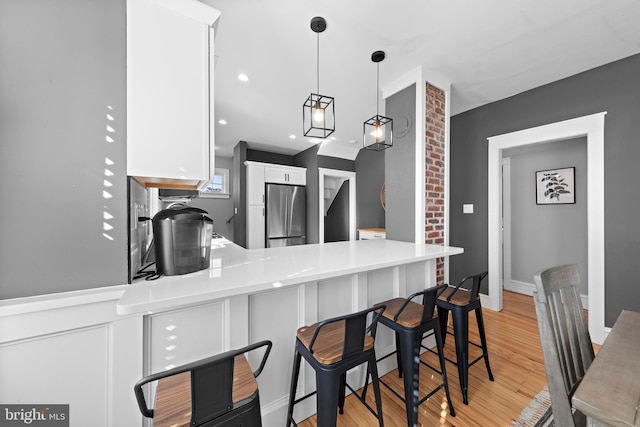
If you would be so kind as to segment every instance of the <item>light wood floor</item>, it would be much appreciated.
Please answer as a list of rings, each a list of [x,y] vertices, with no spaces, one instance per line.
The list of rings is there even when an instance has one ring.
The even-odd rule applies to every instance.
[[[500,313],[484,309],[485,331],[487,336],[490,362],[495,381],[490,383],[483,361],[476,363],[469,371],[469,405],[463,405],[456,366],[447,362],[447,371],[451,396],[456,416],[450,416],[443,390],[438,392],[420,406],[418,424],[424,426],[489,427],[493,426],[504,427],[510,425],[534,396],[546,385],[545,371],[534,306],[532,297],[505,291],[503,299],[503,309]],[[377,419],[354,397],[350,395],[345,403],[345,413],[338,416],[338,427],[378,426]],[[385,426],[407,426],[404,404],[381,385]],[[422,365],[420,372],[420,389],[429,390],[433,372]],[[449,335],[446,342],[445,351],[448,357],[455,360],[453,336]],[[384,377],[387,381],[396,384],[397,390],[401,390],[401,379],[397,378],[397,369]],[[474,315],[470,319],[470,340],[479,342]],[[315,416],[299,423],[299,427],[316,427]],[[422,356],[436,366],[437,357],[427,353]],[[368,392],[367,398],[373,407],[372,393]],[[470,346],[471,357],[478,349]]]

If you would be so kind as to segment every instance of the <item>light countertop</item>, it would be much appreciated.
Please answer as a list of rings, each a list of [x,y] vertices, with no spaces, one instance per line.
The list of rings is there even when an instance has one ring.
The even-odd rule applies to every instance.
[[[183,275],[163,277],[154,281],[138,281],[128,287],[117,304],[117,313],[122,314],[142,313],[246,294],[253,294],[271,289],[368,271],[463,253],[462,248],[384,240],[352,241],[261,249],[247,250],[224,239],[213,239],[210,268]]]

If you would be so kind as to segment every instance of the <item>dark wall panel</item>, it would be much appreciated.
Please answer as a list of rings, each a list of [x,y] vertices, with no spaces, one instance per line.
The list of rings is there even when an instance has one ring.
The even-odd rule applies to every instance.
[[[385,228],[385,212],[380,201],[380,194],[381,188],[385,181],[385,154],[386,150],[380,152],[376,152],[368,150],[360,150],[355,162],[356,166],[356,183],[357,187],[356,202],[357,206],[356,219],[356,228]]]
[[[414,225],[415,213],[415,123],[416,88],[414,84],[393,95],[386,100],[386,114],[394,120],[394,145],[385,151],[386,225],[386,235],[388,239],[411,242],[415,241]],[[403,128],[400,124],[406,124]]]

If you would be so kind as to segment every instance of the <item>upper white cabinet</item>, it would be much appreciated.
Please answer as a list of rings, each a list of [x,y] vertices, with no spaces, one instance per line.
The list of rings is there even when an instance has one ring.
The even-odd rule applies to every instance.
[[[265,182],[272,183],[276,183],[296,185],[306,185],[306,169],[304,168],[283,166],[276,166],[270,165],[265,168]]]
[[[214,116],[213,106],[214,26],[220,15],[219,11],[195,0],[127,0],[127,174],[149,187],[190,188],[205,188],[214,173]]]

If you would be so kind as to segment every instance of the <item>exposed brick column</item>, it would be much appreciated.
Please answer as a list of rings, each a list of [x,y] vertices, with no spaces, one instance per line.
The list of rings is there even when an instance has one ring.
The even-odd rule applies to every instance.
[[[441,89],[426,83],[426,115],[425,120],[426,154],[425,200],[426,202],[425,243],[444,245],[445,196],[444,191],[445,179],[445,93]],[[437,284],[444,283],[444,259],[440,257],[437,261]]]

